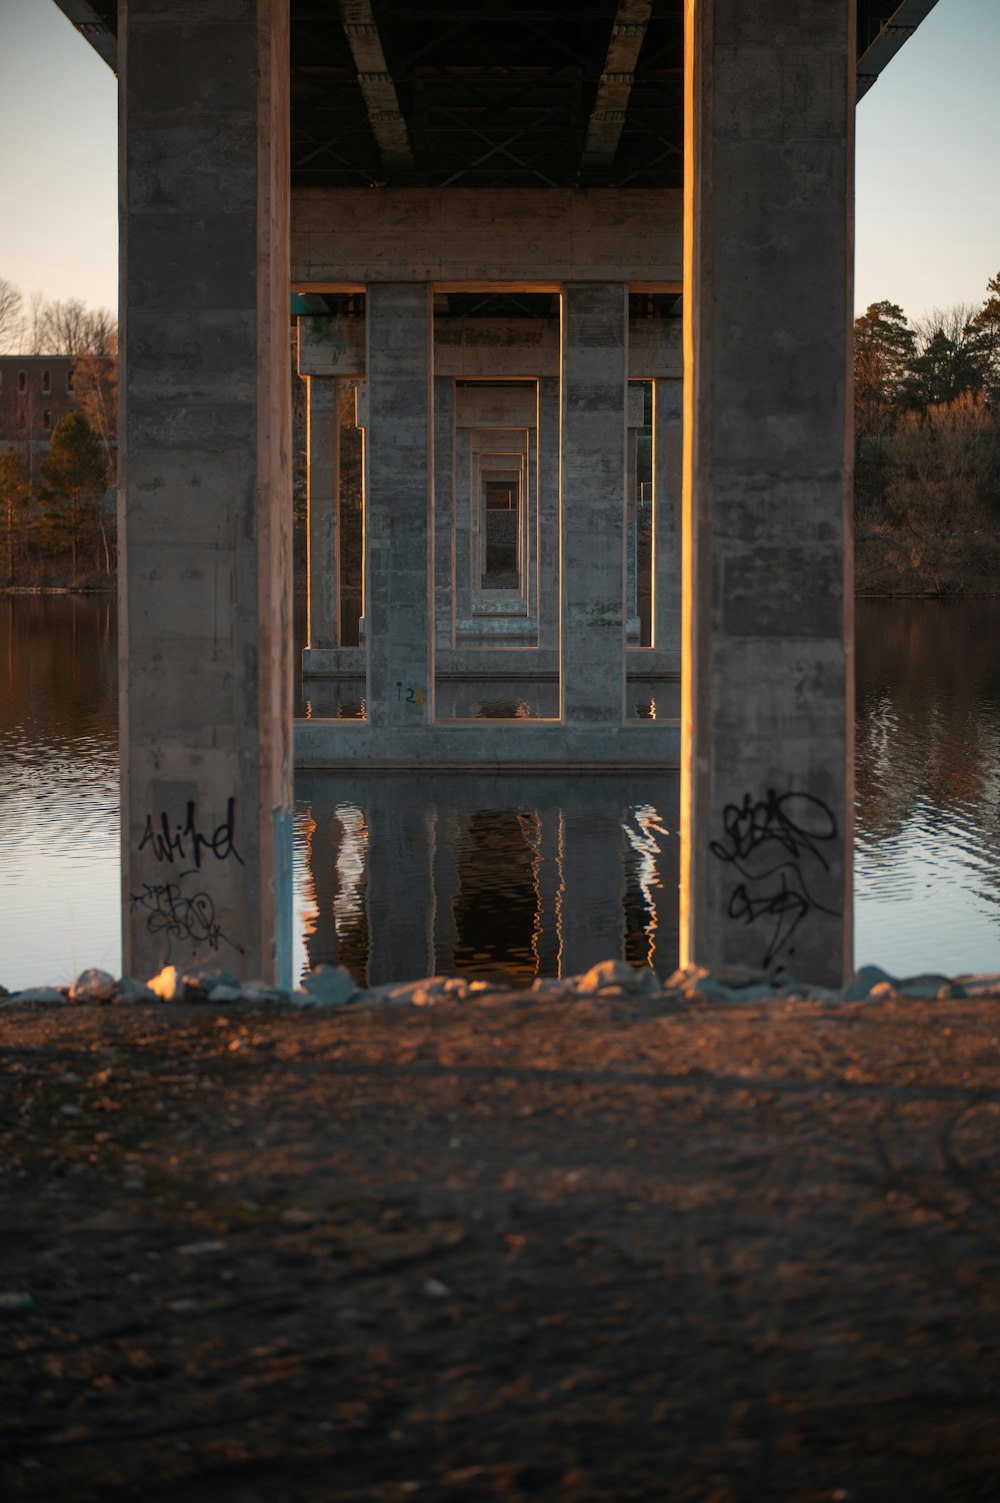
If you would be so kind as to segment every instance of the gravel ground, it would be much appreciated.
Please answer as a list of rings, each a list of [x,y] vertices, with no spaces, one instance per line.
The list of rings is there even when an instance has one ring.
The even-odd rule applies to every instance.
[[[0,1497],[58,1503],[91,1500],[455,1500],[917,1503],[1000,1498],[1000,997],[917,1002],[715,1004],[535,999],[508,993],[430,1008],[359,1006],[314,1012],[185,1006],[0,1008]]]

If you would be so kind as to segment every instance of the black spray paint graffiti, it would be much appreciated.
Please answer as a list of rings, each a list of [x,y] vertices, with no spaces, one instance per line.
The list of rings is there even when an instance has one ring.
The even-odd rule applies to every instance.
[[[242,947],[225,935],[216,920],[214,904],[210,896],[202,891],[187,896],[178,881],[164,884],[143,884],[143,892],[130,894],[131,909],[148,913],[147,929],[150,934],[165,934],[168,940],[167,959],[169,963],[171,942],[175,940],[193,943],[206,943],[216,952],[223,942],[242,955]],[[179,874],[183,877],[194,874],[190,872]]]
[[[164,810],[155,818],[148,814],[138,850],[149,848],[156,861],[162,863],[193,863],[167,883],[143,884],[141,892],[130,894],[131,909],[147,915],[147,932],[153,935],[166,936],[168,961],[173,940],[192,945],[208,944],[216,952],[222,943],[243,954],[242,947],[224,933],[216,919],[214,901],[207,891],[186,892],[187,879],[195,878],[197,884],[205,879],[201,871],[203,858],[210,854],[222,863],[233,857],[241,865],[245,864],[235,845],[235,798],[227,800],[226,819],[209,834],[199,826],[196,800],[187,801],[185,821],[179,822]]]
[[[762,965],[769,966],[783,952],[795,954],[790,942],[798,927],[812,910],[839,918],[840,912],[819,902],[810,891],[802,867],[815,862],[823,873],[831,869],[821,847],[836,838],[838,828],[835,816],[823,800],[802,792],[789,792],[779,796],[770,788],[765,799],[755,801],[748,792],[740,805],[728,804],[723,813],[725,841],[713,841],[709,848],[718,859],[732,866],[743,879],[732,891],[728,906],[729,917],[750,924],[767,917],[773,921]]]
[[[193,860],[196,868],[201,868],[203,853],[208,851],[222,862],[232,856],[243,866],[243,861],[236,848],[234,841],[235,798],[229,797],[226,818],[209,836],[198,828],[196,801],[188,801],[185,823],[174,823],[165,811],[160,813],[156,825],[152,815],[148,815],[139,851],[151,844],[155,859],[173,864],[175,858],[181,861]]]

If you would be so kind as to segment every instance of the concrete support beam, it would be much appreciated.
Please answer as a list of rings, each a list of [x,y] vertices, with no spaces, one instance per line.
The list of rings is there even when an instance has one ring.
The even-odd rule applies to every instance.
[[[460,380],[523,380],[529,383],[542,376],[558,380],[560,367],[559,329],[547,321],[528,319],[442,318],[435,320],[434,355],[435,375]],[[363,379],[365,373],[365,320],[331,316],[304,316],[298,319],[299,373]],[[680,378],[684,370],[681,319],[638,319],[630,322],[629,349],[629,375],[631,379]]]
[[[410,141],[393,80],[386,61],[370,0],[338,0],[344,29],[357,70],[357,80],[384,167],[391,174],[411,171],[414,165]]]
[[[617,189],[571,190],[427,188],[343,189],[303,188],[293,193],[293,279],[302,288],[361,286],[377,281],[406,281],[493,287],[497,283],[545,286],[552,290],[566,281],[614,279],[654,289],[679,291],[682,268],[682,196],[677,190]]]
[[[625,703],[624,560],[626,469],[627,292],[621,283],[577,283],[564,287],[562,301],[563,338],[560,501],[561,700],[563,720],[597,726],[622,722]]]
[[[409,728],[427,724],[433,677],[433,620],[430,608],[431,583],[429,518],[433,492],[432,433],[432,314],[430,288],[422,284],[375,283],[367,290],[367,436],[368,474],[365,540],[367,558],[365,603],[368,683],[367,716],[371,726]]]
[[[837,985],[851,967],[852,629],[848,336],[851,325],[854,6],[799,0],[755,6],[740,0],[688,0],[686,45],[685,548],[681,921],[681,963],[782,965],[811,982]]]
[[[337,383],[334,378],[312,376],[308,380],[307,444],[308,571],[308,644],[310,650],[335,648],[340,645],[340,572],[339,436],[340,432]]]
[[[653,647],[662,654],[669,654],[672,665],[680,668],[681,641],[682,505],[683,393],[681,380],[656,380],[654,388],[653,570]]]
[[[634,72],[645,36],[652,9],[651,0],[619,0],[605,62],[588,125],[581,165],[585,169],[610,168],[614,160],[625,122],[629,99],[634,81]]]
[[[125,0],[119,11],[124,398],[120,435],[120,644],[124,970],[148,978],[165,963],[226,965],[244,976],[290,982],[292,709],[290,390],[288,362],[289,118],[288,0]]]

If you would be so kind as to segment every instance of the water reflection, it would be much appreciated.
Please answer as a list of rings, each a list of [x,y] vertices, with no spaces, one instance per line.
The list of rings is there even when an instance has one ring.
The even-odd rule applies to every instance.
[[[665,973],[673,966],[677,943],[677,788],[675,778],[347,777],[338,774],[299,780],[296,819],[297,964],[334,959],[371,982],[439,971],[522,979],[581,970],[592,960],[616,953]],[[897,969],[1000,970],[1000,602],[947,605],[931,602],[861,602],[858,611],[856,958]],[[84,963],[119,969],[116,623],[112,597],[0,597],[0,981],[8,987],[69,980]],[[494,690],[469,686],[484,706],[501,703]],[[648,701],[654,690],[642,684],[634,696]]]
[[[86,964],[117,966],[121,958],[118,928],[119,791],[118,787],[116,617],[114,597],[0,597],[0,980],[6,987],[67,980]]]
[[[304,875],[301,965],[323,962],[346,964],[359,982],[371,985],[439,972],[528,983],[538,975],[572,975],[613,954],[667,974],[676,967],[678,852],[676,830],[677,780],[674,775],[623,777],[459,777],[315,774],[297,780],[298,869]]]
[[[860,964],[873,959],[891,969],[1000,969],[1000,605],[996,602],[871,601],[858,604],[857,709],[856,955]]]

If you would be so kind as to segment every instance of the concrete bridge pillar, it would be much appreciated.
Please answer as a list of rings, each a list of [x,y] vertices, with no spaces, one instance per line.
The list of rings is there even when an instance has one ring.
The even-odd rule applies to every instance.
[[[435,377],[434,384],[434,534],[433,538],[435,639],[438,650],[452,647],[454,627],[455,551],[454,545],[455,513],[455,381],[449,377]]]
[[[626,470],[626,393],[628,362],[628,303],[626,287],[620,283],[570,283],[563,288],[561,460],[560,489],[561,525],[561,687],[563,719],[592,725],[621,724],[625,713],[624,558]]]
[[[432,302],[428,283],[374,283],[367,290],[367,398],[368,406],[366,552],[367,719],[374,727],[413,727],[427,724],[433,685],[433,618],[430,605],[429,522],[433,483],[432,430]]]
[[[850,719],[852,652],[848,343],[851,315],[854,73],[853,5],[796,0],[752,6],[743,0],[687,0],[685,317],[686,389],[684,665],[683,669],[681,963],[780,965],[813,982],[839,984],[851,965],[852,744]]]
[[[537,453],[538,477],[538,647],[553,652],[558,649],[560,620],[559,599],[560,552],[559,539],[560,469],[560,385],[558,377],[545,376],[538,383]]]
[[[120,646],[124,969],[145,979],[166,963],[224,965],[245,976],[291,982],[292,656],[289,334],[288,3],[280,0],[125,0],[119,9],[118,54],[122,135],[122,333],[124,402],[120,428]]]
[[[680,667],[681,629],[682,532],[681,527],[683,386],[680,380],[661,379],[654,382],[654,503],[653,508],[654,548],[653,645],[675,656]]]
[[[308,644],[311,650],[333,649],[340,645],[340,579],[341,573],[339,471],[340,426],[337,381],[333,377],[310,376],[308,380],[307,458],[308,554]]]

